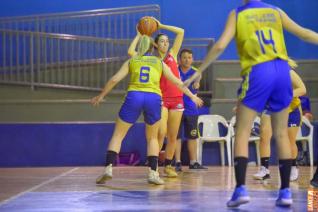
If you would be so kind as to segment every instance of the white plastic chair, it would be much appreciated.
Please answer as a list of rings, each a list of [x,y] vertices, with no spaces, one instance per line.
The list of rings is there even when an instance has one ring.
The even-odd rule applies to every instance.
[[[202,124],[203,125],[202,134],[197,143],[197,159],[200,164],[202,164],[202,159],[203,143],[206,142],[219,142],[220,146],[220,153],[222,166],[226,165],[225,164],[224,157],[224,143],[226,143],[227,157],[228,161],[228,165],[231,166],[231,149],[230,136],[230,132],[227,121],[226,122],[225,118],[219,115],[200,115],[198,119],[198,125]],[[221,123],[226,129],[227,127],[227,134],[224,136],[220,136],[219,129],[219,123]]]
[[[304,135],[301,128],[303,127],[300,127],[296,138],[296,142],[299,141],[302,143],[302,146],[304,150],[309,149],[310,166],[313,166],[313,128],[314,128],[313,126],[308,119],[304,116],[302,118],[302,124],[308,127],[309,131],[308,135]],[[306,143],[307,141],[307,145],[306,147]]]
[[[232,152],[232,162],[234,165],[234,148],[235,136],[235,132],[236,116],[233,116],[230,121],[229,126],[231,132],[231,136]],[[255,142],[256,149],[257,163],[259,166],[260,164],[260,149],[259,151],[260,137],[258,136],[250,136],[249,141],[250,142]],[[252,130],[256,125],[260,126],[260,118],[258,115],[254,120],[254,121],[252,125]]]

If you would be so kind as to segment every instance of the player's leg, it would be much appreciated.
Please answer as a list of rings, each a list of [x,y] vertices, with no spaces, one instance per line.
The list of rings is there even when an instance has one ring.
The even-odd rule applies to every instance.
[[[160,123],[160,121],[159,121],[154,124],[150,125],[146,123],[146,128],[147,148],[147,156],[149,169],[148,178],[148,182],[152,184],[160,185],[164,184],[164,181],[160,178],[158,170],[158,156],[159,152],[158,135],[158,131]]]
[[[115,128],[112,137],[108,146],[108,150],[106,156],[105,169],[103,174],[96,179],[96,183],[99,184],[105,183],[105,181],[112,178],[112,167],[115,163],[116,159],[121,147],[122,142],[127,133],[131,126],[135,123],[139,116],[142,110],[144,98],[143,94],[139,92],[129,92],[126,96],[125,100],[119,112],[119,116],[116,121]]]
[[[265,111],[261,116],[260,135],[260,152],[261,162],[261,166],[259,170],[256,174],[253,175],[253,178],[259,180],[264,180],[270,178],[269,164],[270,152],[270,143],[272,135],[272,132],[270,115],[267,115]]]
[[[240,87],[238,91],[239,99],[240,100],[237,105],[237,115],[235,139],[234,150],[234,165],[236,181],[236,187],[231,199],[227,203],[227,207],[236,207],[242,204],[249,202],[250,198],[245,187],[245,179],[248,160],[248,142],[250,135],[252,125],[257,114],[263,111],[272,92],[272,88],[275,83],[272,72],[274,66],[271,61],[268,61],[251,67],[251,70],[244,76]]]
[[[175,169],[177,172],[181,172],[182,170],[181,154],[182,148],[182,142],[181,138],[178,138],[177,141],[175,155],[175,159],[176,163],[175,165]]]
[[[257,114],[256,111],[249,108],[240,102],[239,104],[238,102],[237,115],[236,129],[235,138],[234,164],[236,183],[236,187],[231,199],[227,203],[227,207],[236,207],[242,204],[249,202],[250,198],[245,187],[245,179],[248,160],[248,141],[250,136],[252,124]]]
[[[278,60],[273,61],[274,67],[270,70],[274,71],[276,81],[280,83],[274,83],[272,92],[267,104],[270,109],[273,113],[271,115],[271,120],[274,138],[275,138],[279,161],[279,168],[281,181],[281,185],[276,203],[277,206],[289,206],[293,203],[291,192],[289,188],[290,176],[292,162],[291,147],[288,134],[288,126],[289,110],[289,106],[292,100],[293,96],[292,86],[290,74],[290,68],[287,61],[276,59]]]
[[[128,131],[132,125],[131,123],[128,123],[122,120],[118,117],[112,137],[108,146],[108,150],[107,150],[105,166],[104,173],[97,178],[96,181],[97,184],[102,184],[106,182],[106,180],[108,180],[112,178],[112,166],[115,164],[117,156],[120,150],[122,142]]]
[[[183,115],[180,124],[180,126],[178,132],[176,148],[175,155],[175,168],[176,172],[181,172],[182,170],[181,154],[182,150],[182,140],[184,133],[184,126],[185,118]]]
[[[296,143],[296,137],[298,133],[299,127],[289,127],[288,130],[289,139],[290,143],[291,151],[292,164],[290,177],[290,181],[294,181],[298,179],[299,173],[299,172],[296,161],[297,161],[298,149]]]
[[[197,127],[198,120],[198,116],[196,115],[191,115],[185,117],[185,136],[187,139],[187,144],[189,155],[190,162],[189,167],[189,169],[196,169],[194,170],[201,169],[208,169],[197,162],[197,141],[199,137],[198,126]]]
[[[150,93],[144,93],[145,99],[143,108],[144,120],[146,124],[146,129],[147,151],[147,157],[149,169],[148,176],[148,183],[159,185],[164,184],[164,181],[159,177],[158,166],[159,147],[158,138],[158,133],[161,122],[160,123],[161,117],[161,98],[158,94]]]
[[[289,113],[288,124],[288,134],[291,148],[292,160],[292,165],[290,177],[290,181],[294,181],[298,179],[299,174],[299,170],[296,163],[298,153],[298,149],[296,143],[296,139],[301,123],[301,118],[302,118],[301,114],[301,110],[300,108],[296,108],[296,109]]]
[[[275,205],[282,206],[288,206],[292,204],[291,192],[289,188],[290,176],[292,161],[291,149],[288,134],[288,128],[287,124],[288,120],[288,109],[284,109],[283,111],[277,113],[273,113],[271,117],[272,118],[273,134],[275,138],[279,159],[279,167],[281,182],[281,186],[278,198]]]
[[[145,95],[144,108],[143,106],[144,112],[144,120],[146,124],[146,129],[147,151],[147,157],[149,169],[148,176],[148,182],[152,184],[161,185],[165,182],[159,177],[158,166],[159,145],[158,140],[158,133],[161,122],[160,123],[161,115],[161,98],[159,95],[151,93],[146,93]]]
[[[177,177],[177,174],[175,170],[172,166],[172,162],[176,147],[178,130],[179,128],[183,112],[178,110],[169,110],[167,126],[167,143],[165,151],[165,167],[164,171],[168,177]]]
[[[168,109],[166,107],[162,106],[161,113],[161,117],[159,129],[158,134],[159,152],[162,149],[165,138],[167,134],[167,129],[168,113]]]

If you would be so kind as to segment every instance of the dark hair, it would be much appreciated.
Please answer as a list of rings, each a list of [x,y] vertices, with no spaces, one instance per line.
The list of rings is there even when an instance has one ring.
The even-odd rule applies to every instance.
[[[183,48],[179,53],[179,58],[181,58],[182,54],[185,53],[193,54],[193,51],[191,49]]]
[[[155,43],[158,44],[159,39],[161,36],[165,36],[169,37],[167,35],[163,33],[158,33],[160,34],[157,34],[154,40]]]

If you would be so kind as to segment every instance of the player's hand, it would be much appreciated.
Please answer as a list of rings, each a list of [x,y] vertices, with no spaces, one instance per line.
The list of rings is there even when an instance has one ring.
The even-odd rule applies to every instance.
[[[198,106],[196,107],[200,107],[203,106],[203,102],[204,104],[203,100],[195,95],[190,99]]]
[[[136,28],[137,35],[140,37],[141,37],[141,34],[138,29],[138,23],[137,23],[135,28]]]
[[[160,21],[155,18],[156,17],[151,16],[152,20],[153,18],[157,23],[158,29],[161,28],[161,25]]]
[[[94,106],[99,106],[99,103],[103,100],[103,96],[99,95],[94,97],[93,97],[90,102],[92,102],[90,103]]]
[[[197,90],[200,88],[200,82],[194,81],[196,82],[194,82],[192,87]]]
[[[313,116],[310,112],[306,112],[304,115],[309,121],[313,121]]]

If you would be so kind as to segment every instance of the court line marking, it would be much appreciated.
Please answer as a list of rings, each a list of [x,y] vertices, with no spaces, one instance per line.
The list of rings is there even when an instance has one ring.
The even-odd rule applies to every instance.
[[[33,191],[41,187],[54,181],[71,173],[79,169],[79,167],[76,167],[72,169],[62,173],[61,174],[47,180],[35,186],[31,187],[31,188],[21,192],[11,197],[0,202],[0,207],[15,199],[16,199],[21,196],[25,194]]]

